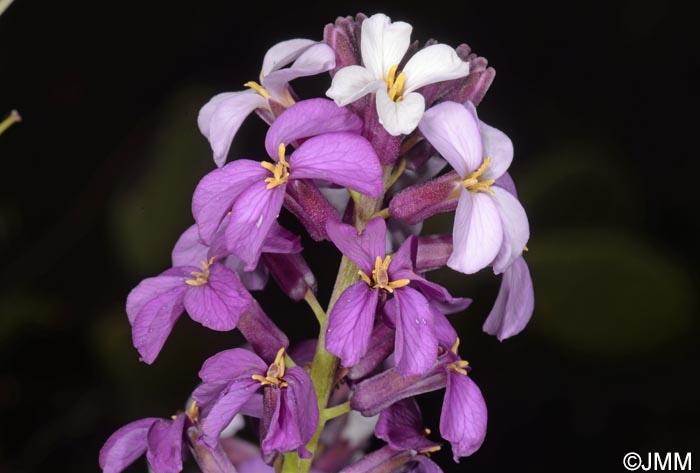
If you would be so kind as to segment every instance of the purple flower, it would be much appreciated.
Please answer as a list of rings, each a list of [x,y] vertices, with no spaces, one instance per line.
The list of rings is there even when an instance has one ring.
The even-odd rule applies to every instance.
[[[275,117],[278,111],[293,105],[295,101],[288,83],[295,78],[314,75],[332,69],[335,65],[335,53],[329,46],[306,39],[293,39],[276,44],[266,53],[260,75],[260,83],[252,81],[243,85],[250,88],[244,91],[223,93],[215,96],[201,109],[198,119],[199,130],[209,139],[214,155],[214,161],[220,168],[225,163],[232,141],[243,121],[254,110],[263,110],[263,117]],[[289,68],[282,68],[293,62]]]
[[[132,335],[134,346],[141,355],[143,361],[150,364],[155,360],[176,322],[185,309],[192,319],[213,330],[226,331],[234,329],[244,311],[250,306],[252,299],[242,284],[237,274],[214,258],[201,261],[201,268],[190,266],[180,266],[169,269],[155,277],[145,279],[129,293],[126,306],[127,315],[132,326]]]
[[[534,293],[533,284],[527,264],[523,258],[519,257],[505,270],[496,301],[483,326],[484,332],[495,336],[501,341],[517,334],[523,330],[531,318],[534,308]]]
[[[145,453],[149,464],[155,473],[175,473],[182,470],[182,461],[186,451],[183,440],[187,415],[183,413],[171,420],[152,418],[141,419],[128,424],[116,431],[107,441],[102,448],[99,455],[99,463],[104,473],[120,473]]]
[[[252,269],[256,266],[266,237],[280,212],[288,183],[298,179],[317,179],[327,181],[376,198],[382,192],[382,172],[376,154],[369,143],[357,134],[362,126],[360,119],[347,110],[338,107],[328,100],[315,99],[300,102],[286,110],[273,124],[268,131],[265,146],[274,163],[238,160],[210,173],[201,180],[193,195],[192,210],[203,242],[210,243],[220,224],[230,210],[231,216],[225,232],[226,243],[229,250],[240,258]],[[305,139],[287,159],[285,146]]]
[[[441,155],[450,163],[462,179],[453,232],[454,250],[447,264],[454,269],[468,275],[492,264],[496,273],[502,273],[522,252],[529,237],[529,226],[526,214],[518,199],[505,189],[493,183],[507,171],[512,160],[513,150],[512,144],[505,134],[479,121],[472,103],[463,105],[452,102],[444,102],[432,108],[426,112],[419,126],[420,130]]]
[[[437,356],[438,340],[435,333],[435,316],[428,299],[434,299],[449,303],[460,303],[460,299],[453,299],[444,288],[428,281],[413,271],[416,253],[416,236],[409,237],[393,256],[386,256],[386,223],[379,217],[368,222],[363,232],[359,235],[354,227],[329,221],[327,229],[330,238],[344,254],[359,266],[360,280],[346,289],[331,310],[326,337],[326,349],[340,358],[345,367],[354,366],[367,352],[380,296],[384,298],[389,292],[393,297],[384,307],[396,329],[394,356],[398,369],[405,376],[422,374],[432,366]],[[421,292],[408,285],[413,283]]]
[[[269,366],[260,358],[250,351],[236,348],[222,352],[208,359],[204,364],[199,374],[203,384],[195,390],[192,396],[201,405],[204,418],[201,424],[202,435],[201,441],[211,449],[217,444],[220,434],[236,415],[251,401],[262,407],[263,428],[262,452],[267,455],[276,452],[287,452],[296,450],[301,457],[307,458],[311,455],[305,447],[315,432],[319,416],[315,392],[309,375],[300,367],[285,368],[284,348],[279,350],[274,362]],[[265,391],[265,397],[274,399],[272,403],[263,402],[258,392],[262,386]]]

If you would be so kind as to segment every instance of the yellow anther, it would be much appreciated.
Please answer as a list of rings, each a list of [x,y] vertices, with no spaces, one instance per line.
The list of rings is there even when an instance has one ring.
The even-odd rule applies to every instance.
[[[455,354],[457,354],[460,343],[460,340],[458,336],[454,344],[451,349],[451,351]]]
[[[186,412],[187,417],[193,422],[196,422],[198,418],[199,414],[199,408],[196,401],[194,400],[193,400],[188,408]]]
[[[385,80],[387,87],[387,93],[389,97],[392,101],[399,102],[402,100],[403,88],[406,77],[404,72],[401,72],[396,78],[396,72],[399,65],[394,65],[390,68]]]
[[[437,452],[441,450],[441,446],[437,445],[439,446],[435,446],[424,449],[419,451],[418,453],[426,456],[430,456],[431,453],[433,453]]]
[[[191,272],[191,275],[194,276],[194,279],[188,279],[184,282],[191,286],[201,286],[208,283],[208,279],[210,274],[210,267],[213,263],[215,259],[213,256],[209,261],[200,261],[203,269],[202,271],[195,271]]]
[[[261,166],[272,173],[272,177],[265,178],[265,182],[267,183],[266,189],[271,189],[288,182],[290,164],[285,160],[286,146],[281,142],[278,148],[278,155],[279,161],[275,164],[267,162],[260,162]]]
[[[387,255],[383,261],[379,255],[375,260],[375,267],[372,272],[372,279],[364,271],[360,270],[358,273],[362,280],[364,281],[373,288],[379,288],[384,289],[391,293],[396,289],[410,284],[410,279],[402,279],[391,281],[389,279],[388,269],[391,261],[391,256]]]
[[[427,437],[428,436],[431,434],[431,429],[430,429],[426,427],[426,428],[423,429],[423,435]]]
[[[268,99],[271,95],[265,88],[256,82],[254,81],[250,81],[244,84],[244,86],[252,89],[258,93],[260,95],[266,99]]]
[[[461,182],[467,190],[471,192],[486,192],[493,195],[494,191],[489,188],[495,181],[494,179],[480,180],[479,179],[485,172],[488,168],[492,158],[485,157],[482,165],[474,172]]]
[[[466,369],[468,367],[469,363],[465,360],[459,360],[459,361],[452,363],[448,364],[447,367],[450,370],[466,376],[468,373]]]
[[[285,388],[289,384],[282,379],[285,373],[285,348],[280,348],[273,363],[268,368],[266,376],[264,376],[257,374],[250,376],[255,380],[261,383],[261,385],[274,385],[280,388]]]

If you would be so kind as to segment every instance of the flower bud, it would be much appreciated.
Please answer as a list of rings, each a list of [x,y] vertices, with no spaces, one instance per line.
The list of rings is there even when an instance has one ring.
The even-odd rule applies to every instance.
[[[317,290],[317,282],[315,277],[304,258],[301,254],[286,254],[264,253],[262,257],[268,269],[282,291],[289,296],[292,300],[299,301],[303,299],[307,291],[310,290],[315,294]]]
[[[390,202],[389,209],[391,217],[404,221],[410,224],[416,224],[435,214],[456,209],[461,184],[457,172],[453,171],[421,185],[409,187],[394,197]]]

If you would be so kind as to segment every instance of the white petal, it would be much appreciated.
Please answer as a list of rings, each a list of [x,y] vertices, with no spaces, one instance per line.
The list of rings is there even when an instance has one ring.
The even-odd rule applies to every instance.
[[[505,133],[480,121],[481,134],[483,143],[484,157],[490,157],[491,161],[489,166],[483,176],[483,179],[497,179],[503,175],[508,169],[513,159],[514,151],[512,142]]]
[[[374,78],[384,80],[390,68],[394,65],[398,65],[408,49],[412,28],[410,24],[403,22],[392,22],[385,14],[375,14],[363,22],[361,36],[361,52],[364,65],[370,72]]]
[[[443,102],[431,108],[425,112],[419,126],[421,131],[425,137],[459,174],[463,178],[475,171],[483,162],[483,153],[482,140],[477,117],[474,110],[454,102]]]
[[[345,106],[370,93],[385,86],[384,80],[376,80],[366,68],[360,66],[354,65],[340,69],[333,78],[330,89],[326,93],[327,96],[335,101],[338,106]]]
[[[500,216],[495,203],[489,194],[480,192],[474,193],[463,190],[456,210],[453,233],[453,252],[447,263],[450,268],[466,274],[472,274],[489,265],[497,255],[503,239],[503,230]]]
[[[422,95],[416,93],[412,93],[404,96],[402,101],[395,102],[389,98],[386,90],[380,89],[376,95],[376,103],[379,120],[389,134],[393,136],[411,133],[418,125],[423,115],[425,107],[424,99]]]
[[[269,73],[287,65],[299,57],[302,53],[317,42],[307,39],[293,39],[281,42],[271,47],[265,55],[261,74],[263,77],[268,75]]]
[[[521,255],[530,235],[529,228],[529,224],[525,210],[517,198],[504,189],[493,185],[491,188],[494,192],[493,199],[498,209],[502,223],[504,236],[501,248],[493,264],[494,272],[498,274],[504,271]]]
[[[455,79],[467,76],[469,73],[469,63],[460,59],[453,48],[443,44],[437,44],[426,47],[413,55],[406,65],[403,70],[406,76],[404,87],[405,93],[409,93],[425,85],[443,81]]]
[[[273,71],[262,79],[262,86],[275,98],[282,98],[285,92],[285,87],[287,83],[296,78],[309,76],[321,73],[329,70],[335,67],[335,54],[334,50],[324,43],[317,43],[307,48],[303,52],[294,62],[290,67]]]

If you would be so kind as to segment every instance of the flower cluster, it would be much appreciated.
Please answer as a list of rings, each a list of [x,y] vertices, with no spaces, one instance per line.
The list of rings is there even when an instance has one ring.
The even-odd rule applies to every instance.
[[[361,14],[326,25],[323,42],[295,38],[276,45],[266,53],[258,82],[246,82],[247,90],[216,95],[199,111],[199,128],[210,143],[217,168],[202,178],[191,199],[194,224],[181,235],[172,252],[172,268],[144,280],[129,293],[126,309],[136,349],[147,364],[155,362],[178,318],[185,312],[195,321],[217,332],[238,329],[249,345],[224,351],[204,361],[186,410],[170,419],[148,418],[135,421],[114,432],[100,452],[100,465],[105,472],[120,472],[145,453],[154,473],[181,472],[184,457],[191,454],[203,472],[437,472],[441,469],[428,457],[442,445],[428,438],[416,397],[427,392],[445,389],[438,432],[451,446],[455,462],[479,449],[486,435],[487,409],[468,362],[460,357],[460,339],[446,316],[467,309],[472,299],[454,296],[426,276],[429,271],[445,266],[467,275],[489,267],[502,276],[501,289],[482,329],[502,340],[521,332],[530,319],[534,303],[532,281],[523,256],[529,236],[529,224],[508,172],[514,146],[504,133],[478,120],[477,107],[494,78],[494,70],[464,44],[456,48],[434,42],[410,43],[411,25],[377,14],[368,18]],[[265,287],[270,276],[293,301],[306,300],[320,326],[318,339],[291,343],[250,293]],[[283,206],[299,220],[314,241],[330,240],[343,256],[327,311],[318,303],[315,276],[303,256],[300,238],[277,223]],[[268,124],[263,161],[228,159],[231,144],[243,120],[254,112]],[[330,73],[328,98],[301,99],[289,84],[294,78]],[[453,211],[455,216],[452,235],[420,235],[423,220],[437,213]],[[259,428],[259,447],[234,435],[246,422]],[[387,445],[371,453],[366,452],[372,432]]]

